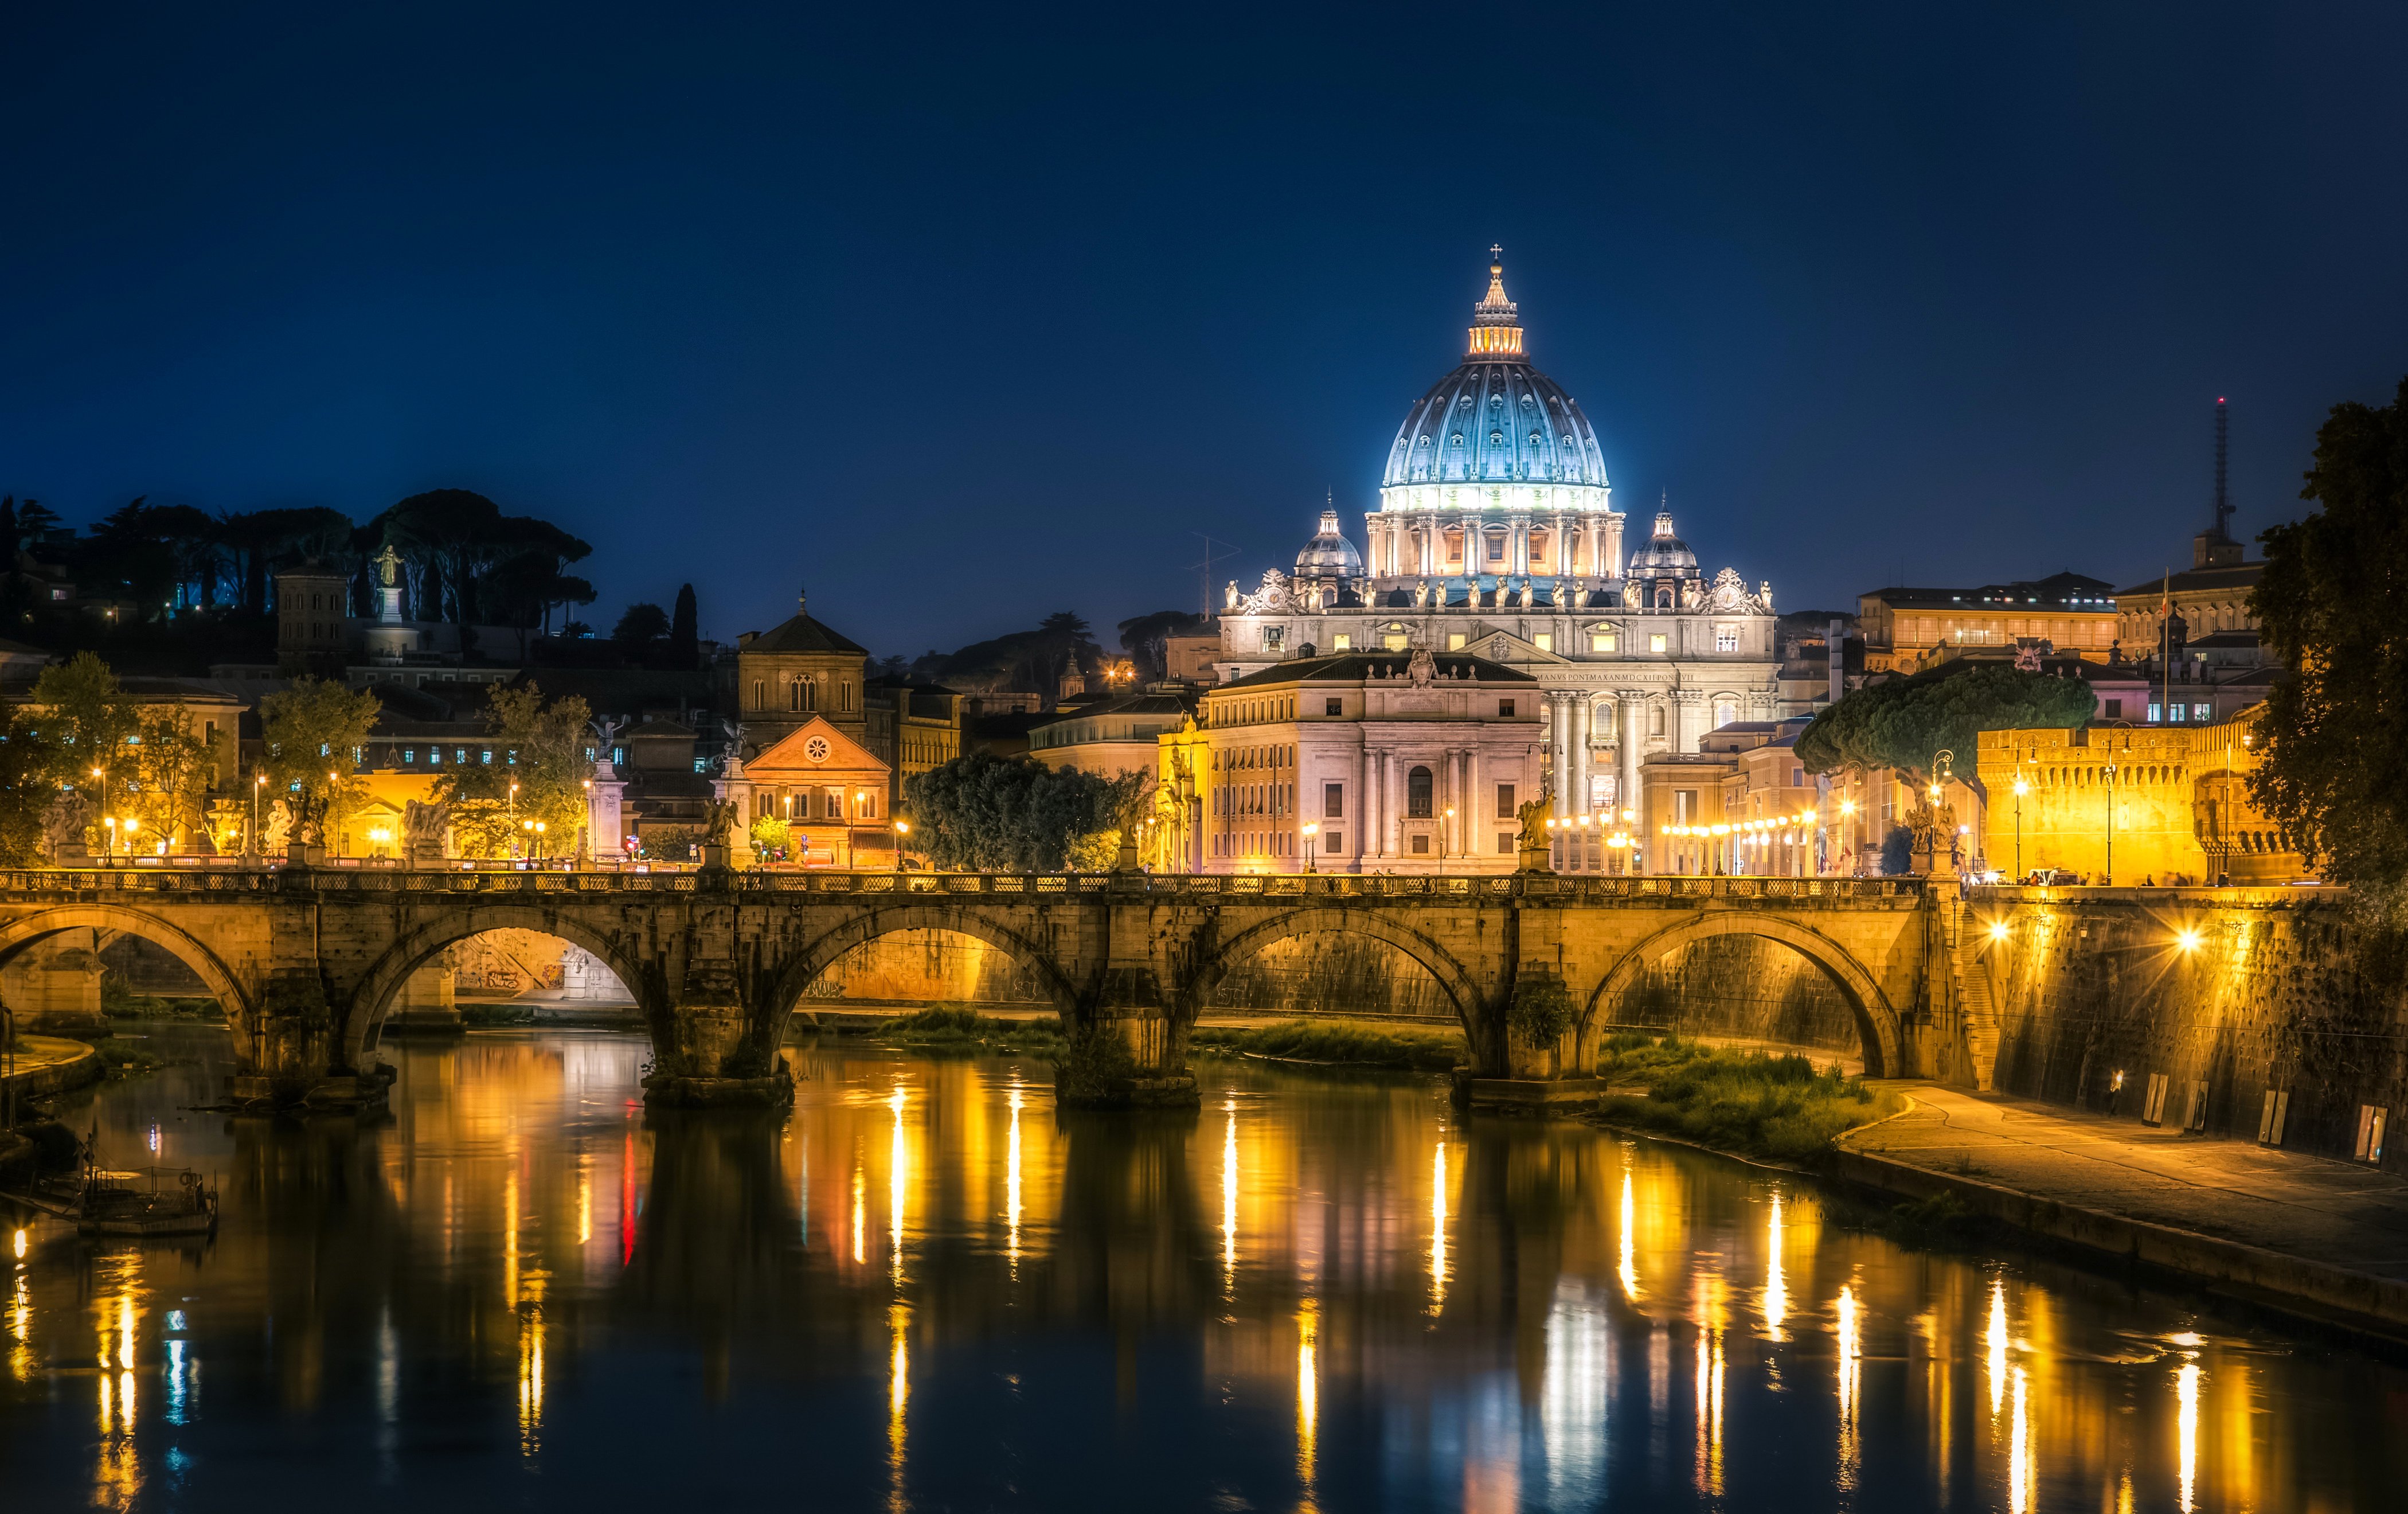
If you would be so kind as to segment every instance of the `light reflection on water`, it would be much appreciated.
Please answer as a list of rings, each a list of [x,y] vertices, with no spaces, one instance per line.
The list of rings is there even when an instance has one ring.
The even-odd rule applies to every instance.
[[[2408,1478],[2408,1373],[2345,1348],[2199,1317],[2174,1302],[2048,1263],[1914,1253],[1837,1218],[1813,1187],[1579,1126],[1460,1119],[1427,1079],[1297,1075],[1252,1064],[1205,1063],[1205,1108],[1185,1116],[1058,1115],[1043,1063],[910,1057],[842,1043],[794,1049],[801,1093],[792,1116],[647,1117],[637,1103],[640,1042],[566,1032],[392,1047],[404,1071],[390,1120],[278,1125],[189,1113],[222,1069],[179,1069],[104,1091],[90,1108],[108,1153],[148,1147],[218,1175],[226,1218],[213,1244],[143,1248],[82,1242],[46,1220],[9,1230],[0,1445],[15,1507],[218,1509],[316,1500],[331,1485],[363,1507],[681,1499],[697,1488],[835,1508],[1745,1509],[2376,1508]]]

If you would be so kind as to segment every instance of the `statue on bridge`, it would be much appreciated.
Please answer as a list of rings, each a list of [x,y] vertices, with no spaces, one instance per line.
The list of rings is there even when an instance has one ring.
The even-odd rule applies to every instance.
[[[1549,871],[1551,844],[1546,831],[1545,820],[1552,802],[1552,786],[1542,789],[1540,797],[1521,803],[1516,810],[1520,829],[1518,840],[1518,871],[1528,872]]]
[[[447,854],[447,842],[451,825],[450,806],[440,803],[410,800],[406,802],[404,814],[405,857],[413,865],[441,861]]]
[[[293,816],[285,800],[280,799],[270,804],[262,823],[261,849],[264,854],[272,855],[285,850],[292,833]]]
[[[708,825],[704,845],[725,847],[731,844],[737,822],[737,806],[730,800],[714,800],[710,804]]]

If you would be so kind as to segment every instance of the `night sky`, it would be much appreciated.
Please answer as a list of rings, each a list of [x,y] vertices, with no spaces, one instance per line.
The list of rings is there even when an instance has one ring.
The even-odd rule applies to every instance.
[[[23,7],[8,22],[0,236],[0,487],[85,524],[136,495],[218,511],[325,503],[361,520],[419,489],[466,486],[591,540],[595,624],[695,582],[706,636],[774,625],[807,581],[814,613],[881,654],[953,646],[1072,608],[1097,624],[1197,600],[1198,530],[1242,548],[1211,584],[1289,564],[1331,491],[1354,541],[1406,407],[1455,362],[1497,240],[1535,360],[1584,406],[1636,533],[1664,495],[1706,565],[1772,581],[1781,608],[1840,607],[1883,583],[1973,583],[2073,569],[2123,583],[2185,563],[2210,510],[2213,401],[2230,397],[2238,525],[2248,537],[2292,512],[2318,420],[2338,399],[2386,400],[2408,362],[2408,140],[2399,105],[2408,7],[1806,7],[1101,8],[574,6]]]

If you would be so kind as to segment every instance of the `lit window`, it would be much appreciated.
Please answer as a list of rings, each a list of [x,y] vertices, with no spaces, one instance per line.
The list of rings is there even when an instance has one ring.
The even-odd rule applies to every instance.
[[[1552,632],[1539,632],[1532,638],[1537,650],[1545,653],[1553,653],[1553,637]]]
[[[1591,651],[1601,653],[1610,653],[1617,650],[1618,641],[1616,634],[1610,632],[1594,632],[1590,638]]]
[[[1462,632],[1449,632],[1446,650],[1453,651],[1462,651],[1467,643],[1467,634]]]
[[[1736,628],[1729,627],[1717,627],[1715,630],[1715,650],[1724,654],[1739,651],[1739,640]]]
[[[415,754],[414,749],[404,749],[402,761],[406,764],[412,764],[415,760]]]
[[[1656,654],[1665,653],[1668,649],[1668,637],[1661,633],[1652,633],[1649,638],[1649,652]]]
[[[1383,640],[1384,648],[1391,651],[1404,651],[1408,645],[1408,636],[1399,632],[1392,632],[1384,635]]]
[[[1352,638],[1351,633],[1343,632],[1338,632],[1333,635],[1333,651],[1347,651],[1352,649]]]
[[[482,749],[480,756],[480,765],[491,765],[494,756],[492,749]]]
[[[2204,703],[2199,703],[2192,706],[2193,720],[2200,722],[2208,722],[2212,716],[2212,705]]]

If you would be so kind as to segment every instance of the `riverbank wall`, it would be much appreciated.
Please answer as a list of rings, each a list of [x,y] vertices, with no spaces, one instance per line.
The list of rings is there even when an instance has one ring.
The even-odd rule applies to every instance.
[[[2408,1171],[2396,1129],[2408,1110],[2408,937],[2370,927],[2347,899],[2286,890],[2102,890],[2093,899],[2064,890],[1975,890],[1966,902],[1955,960],[1975,1065],[1989,1060],[1989,1085],[1998,1090],[2121,1118]]]

